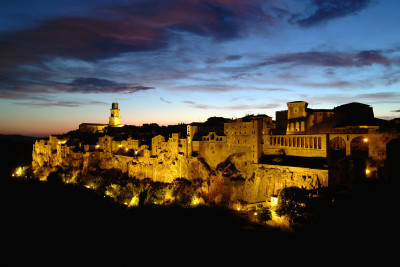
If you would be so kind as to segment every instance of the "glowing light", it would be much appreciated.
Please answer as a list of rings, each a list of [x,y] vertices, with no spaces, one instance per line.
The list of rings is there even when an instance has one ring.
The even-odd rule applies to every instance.
[[[134,206],[138,206],[139,204],[139,196],[133,196],[128,205],[129,207]]]
[[[370,174],[370,170],[368,169],[367,168],[365,172],[367,175]]]
[[[23,175],[23,171],[24,171],[22,167],[20,167],[16,168],[16,169],[12,175],[13,177],[17,176],[15,177],[19,177]]]
[[[191,201],[191,205],[195,206],[200,204],[205,202],[204,201],[201,197],[198,197],[194,196]]]
[[[364,138],[363,140],[365,143],[368,142],[368,138]]]
[[[123,146],[121,144],[117,146],[120,148]]]
[[[257,215],[257,212],[254,212],[254,215]]]
[[[124,149],[127,151],[130,149],[126,148]]]
[[[97,150],[100,146],[98,145],[97,145],[95,146]]]

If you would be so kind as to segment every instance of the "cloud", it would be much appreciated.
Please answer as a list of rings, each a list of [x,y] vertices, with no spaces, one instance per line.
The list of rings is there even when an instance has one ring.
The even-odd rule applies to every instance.
[[[334,82],[330,82],[320,83],[314,82],[304,83],[300,83],[301,86],[310,88],[343,88],[354,87],[355,85],[356,84],[346,81],[332,81]]]
[[[15,102],[14,104],[26,106],[37,107],[49,107],[53,106],[62,107],[77,107],[91,105],[107,105],[109,104],[104,102],[98,101],[66,101],[54,100],[50,100],[44,101],[42,100],[38,102]]]
[[[80,77],[73,80],[69,85],[67,91],[71,92],[88,93],[131,93],[148,90],[154,89],[154,87],[142,86],[133,86],[123,83],[118,83],[110,80],[88,77],[90,78],[84,77]]]
[[[154,87],[134,84],[120,83],[112,80],[90,77],[78,77],[69,82],[65,82],[55,81],[51,79],[46,80],[46,79],[41,80],[36,77],[29,77],[30,80],[26,80],[20,77],[13,79],[7,79],[3,82],[0,78],[0,99],[11,99],[36,101],[42,99],[42,95],[46,94],[49,95],[61,93],[76,93],[85,94],[92,93],[90,94],[110,93],[114,94],[129,93],[133,93],[155,89]],[[69,106],[69,103],[61,103],[62,105]]]
[[[208,64],[219,64],[227,62],[236,61],[240,60],[243,57],[240,55],[228,55],[228,56],[216,58],[207,59],[205,62]]]
[[[310,96],[302,96],[303,99],[307,98],[309,100],[306,102],[317,104],[317,103],[325,105],[330,103],[335,104],[340,104],[354,102],[358,102],[370,104],[398,104],[400,101],[400,93],[394,92],[380,92],[376,93],[354,94],[351,95],[345,94],[340,95],[334,94],[329,94]]]
[[[234,61],[239,60],[243,57],[240,55],[228,55],[230,56],[226,56],[225,59],[229,61]]]
[[[354,97],[358,98],[363,99],[384,100],[391,100],[395,101],[396,99],[399,100],[400,100],[400,93],[390,92],[378,92],[378,93],[360,94],[359,94]]]
[[[383,51],[377,50],[364,50],[354,53],[350,52],[328,51],[315,51],[291,53],[271,57],[264,60],[256,65],[261,66],[265,66],[279,64],[309,65],[314,66],[337,67],[357,67],[370,66],[374,64],[385,65],[396,64],[400,63],[398,58],[389,58],[384,55]]]
[[[390,112],[400,112],[400,108],[399,110],[393,110]]]
[[[310,9],[314,10],[311,15],[306,15],[297,13],[292,15],[290,22],[298,25],[304,27],[309,27],[322,24],[327,22],[331,20],[346,16],[355,14],[365,8],[370,4],[371,0],[313,0]]]
[[[164,102],[168,104],[171,104],[173,102],[165,100],[164,98],[160,97],[160,99],[163,103]]]
[[[49,57],[77,58],[82,60],[93,61],[100,59],[109,58],[123,53],[139,51],[146,51],[158,49],[167,46],[164,41],[167,37],[165,31],[147,25],[139,21],[128,21],[124,23],[122,20],[112,20],[91,18],[73,17],[47,20],[37,28],[4,34],[1,36],[0,49],[0,65],[12,62],[19,63],[39,62],[45,60]]]
[[[176,86],[170,89],[170,90],[175,91],[184,91],[203,92],[228,92],[234,90],[242,90],[242,88],[238,89],[237,87],[233,86],[226,85],[220,84],[208,84],[204,85],[196,85],[180,86]]]
[[[245,110],[266,109],[274,109],[280,106],[279,104],[255,104],[251,105],[245,104],[241,104],[226,106],[220,106],[212,105],[197,103],[193,101],[187,100],[183,101],[182,102],[182,103],[187,104],[193,107],[200,109],[207,109],[228,110]]]
[[[127,4],[120,3],[96,9],[90,17],[68,16],[44,20],[36,27],[13,32],[3,33],[0,37],[0,67],[10,64],[36,62],[45,60],[49,57],[76,58],[87,61],[94,61],[114,57],[124,53],[132,52],[153,51],[168,47],[169,43],[175,41],[176,34],[183,32],[211,38],[216,41],[223,41],[237,38],[246,33],[248,22],[268,22],[268,17],[263,10],[258,1],[220,0],[207,1],[201,0],[190,1],[182,0],[150,0],[148,1],[137,1]]]

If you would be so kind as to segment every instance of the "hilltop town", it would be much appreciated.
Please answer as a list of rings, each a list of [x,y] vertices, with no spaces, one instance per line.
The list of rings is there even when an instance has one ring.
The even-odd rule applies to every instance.
[[[338,191],[346,191],[359,180],[368,179],[390,180],[395,178],[399,170],[400,120],[396,119],[389,121],[375,118],[372,107],[361,103],[349,103],[329,109],[313,109],[308,107],[308,103],[303,101],[287,102],[287,110],[277,111],[274,121],[269,115],[248,115],[242,118],[232,119],[213,117],[204,122],[166,126],[147,124],[140,126],[122,125],[118,103],[112,103],[108,124],[84,123],[80,124],[78,129],[63,135],[54,136],[36,141],[33,147],[32,158],[32,168],[34,176],[44,181],[54,172],[62,173],[63,182],[77,182],[85,174],[102,170],[117,170],[130,179],[168,184],[183,180],[197,185],[196,197],[197,201],[209,201],[230,205],[234,203],[261,203],[273,200],[283,188],[295,187],[309,190],[318,196],[318,190],[328,189]],[[87,180],[85,187],[96,187],[95,182]],[[109,185],[109,195],[113,186]],[[128,205],[134,204],[131,200]]]

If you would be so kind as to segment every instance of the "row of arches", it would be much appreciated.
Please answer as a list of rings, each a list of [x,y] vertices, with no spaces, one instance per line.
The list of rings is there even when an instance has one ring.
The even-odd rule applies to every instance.
[[[369,144],[369,140],[368,137],[364,136],[358,136],[350,140],[349,146],[350,144],[349,152],[350,150],[350,155],[348,156],[366,158],[368,157]],[[338,136],[329,140],[329,150],[332,151],[341,151],[346,152],[346,147],[348,142],[343,138]]]
[[[364,177],[368,174],[367,166],[367,162],[369,153],[369,141],[367,137],[363,136],[358,136],[352,139],[349,138],[349,136],[346,137],[347,141],[341,137],[337,136],[329,140],[328,156],[330,168],[336,171],[335,184],[350,184]]]
[[[270,137],[270,145],[278,146],[291,147],[305,148],[316,149],[322,149],[322,139],[319,135],[319,137],[315,136],[273,136],[275,137]]]
[[[305,122],[303,121],[299,122],[294,122],[288,123],[288,131],[293,132],[304,132],[305,130]]]

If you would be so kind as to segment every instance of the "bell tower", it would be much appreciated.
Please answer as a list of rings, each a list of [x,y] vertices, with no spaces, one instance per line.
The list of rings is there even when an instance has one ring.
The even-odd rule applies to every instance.
[[[112,126],[120,126],[121,124],[121,120],[119,116],[119,111],[120,111],[118,107],[118,103],[112,103],[112,108],[110,109],[111,113],[110,117],[109,118],[109,125]]]

